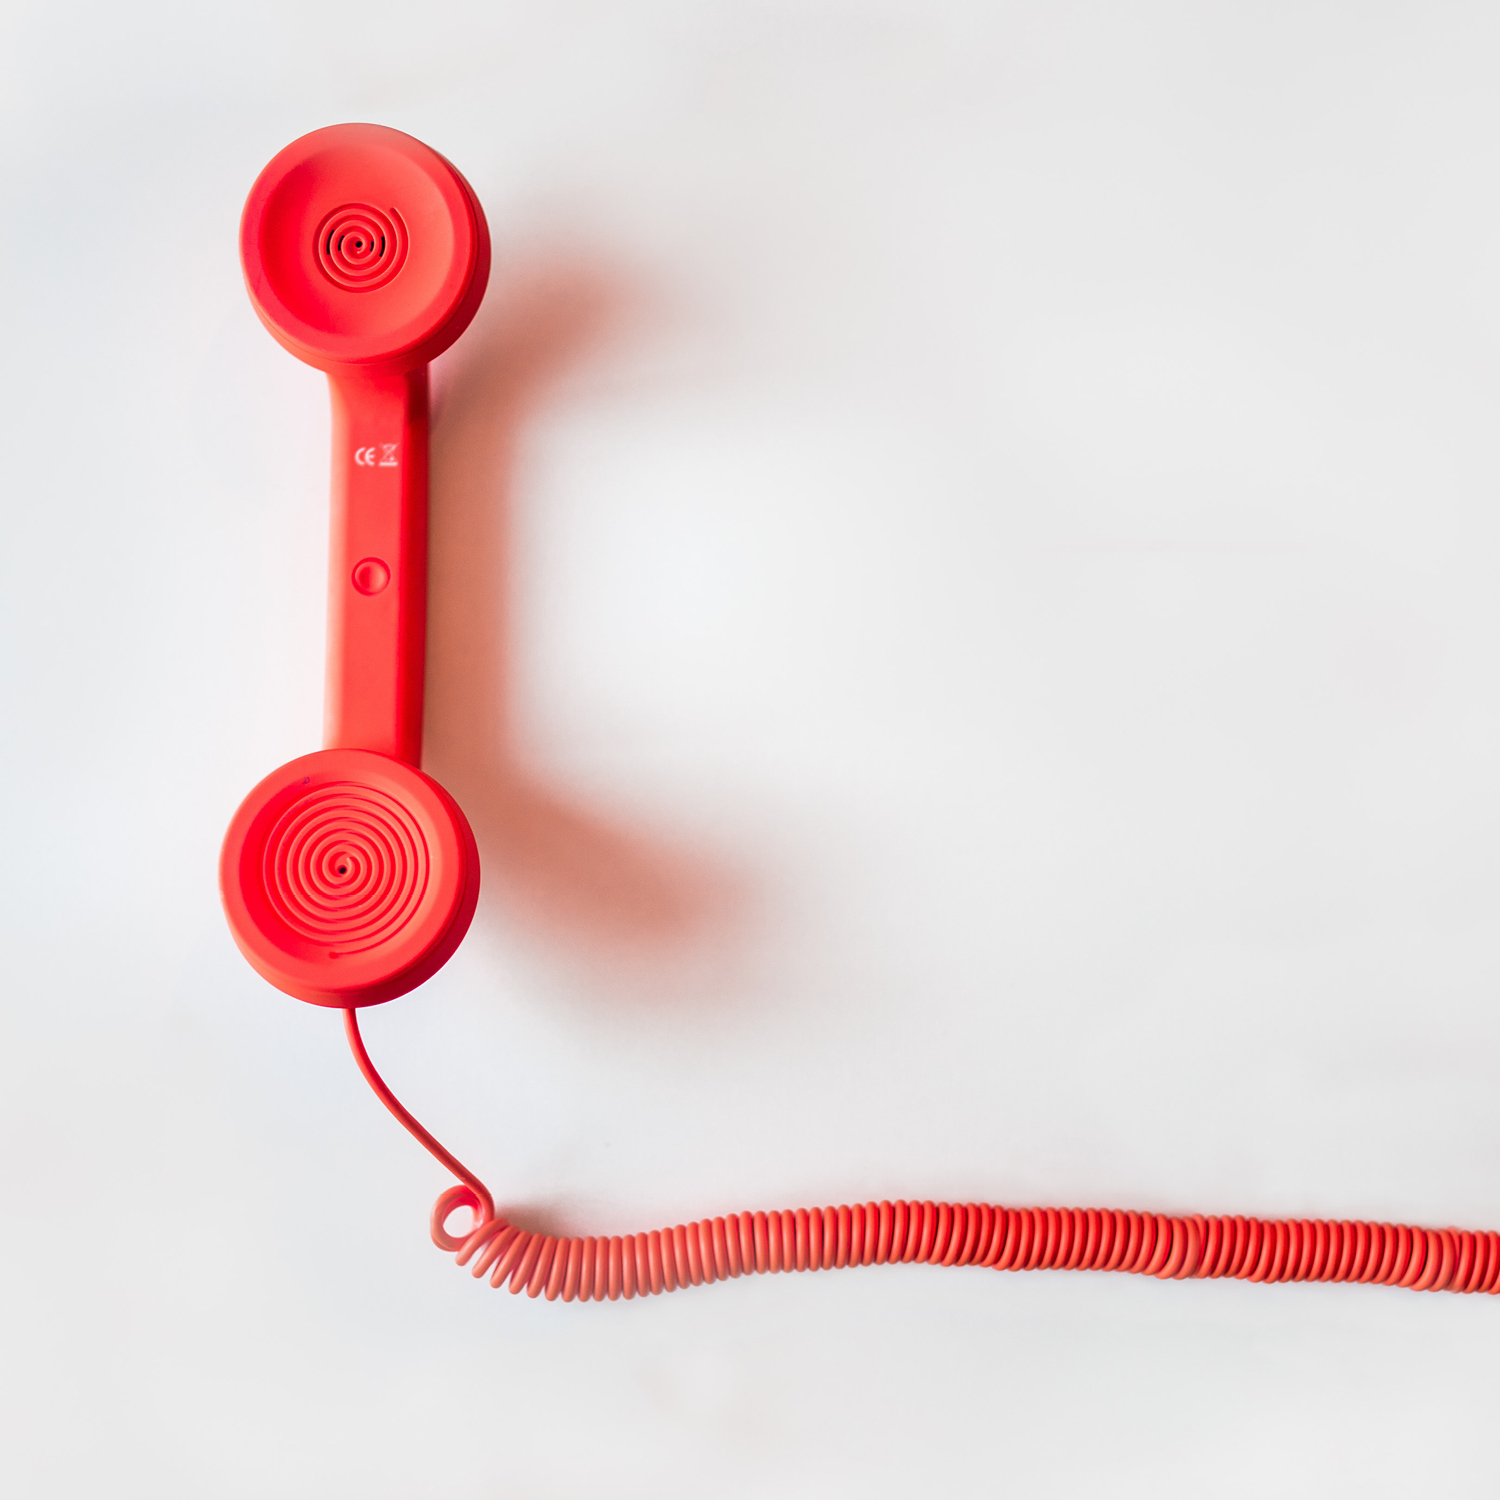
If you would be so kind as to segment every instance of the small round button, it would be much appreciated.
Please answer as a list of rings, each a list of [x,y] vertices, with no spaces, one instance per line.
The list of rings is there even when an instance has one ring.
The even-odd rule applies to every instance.
[[[352,581],[355,588],[364,595],[375,595],[384,589],[390,581],[390,571],[386,564],[378,558],[370,557],[362,560],[355,565],[352,574]]]

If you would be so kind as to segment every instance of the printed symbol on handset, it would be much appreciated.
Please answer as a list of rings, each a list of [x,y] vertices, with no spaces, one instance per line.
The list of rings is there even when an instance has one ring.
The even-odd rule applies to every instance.
[[[363,467],[376,466],[376,450],[374,446],[364,446],[356,449],[354,459],[355,465]]]
[[[385,443],[380,445],[381,450],[380,467],[398,467],[397,452],[397,443]]]

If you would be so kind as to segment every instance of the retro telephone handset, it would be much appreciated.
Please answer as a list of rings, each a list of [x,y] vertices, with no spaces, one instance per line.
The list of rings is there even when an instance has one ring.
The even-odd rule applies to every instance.
[[[296,998],[341,1010],[358,1067],[389,1111],[461,1182],[438,1197],[430,1223],[433,1241],[496,1286],[569,1301],[626,1298],[748,1274],[903,1261],[1013,1269],[1114,1269],[1171,1278],[1231,1276],[1254,1281],[1334,1280],[1467,1292],[1500,1290],[1500,1233],[1395,1225],[902,1201],[722,1217],[626,1237],[561,1237],[524,1230],[496,1214],[490,1191],[403,1108],[371,1064],[358,1029],[357,1008],[394,999],[431,977],[456,950],[475,912],[480,869],[474,835],[454,799],[419,769],[425,652],[428,364],[467,328],[485,292],[490,256],[487,223],[471,187],[446,160],[413,138],[382,126],[344,125],[311,132],[278,154],[255,181],[242,218],[241,253],[250,297],[265,327],[289,352],[329,374],[332,401],[333,471],[324,749],[289,762],[254,788],[231,820],[219,874],[227,918],[240,951],[267,981]],[[447,1219],[461,1207],[473,1213],[472,1229],[453,1235]]]

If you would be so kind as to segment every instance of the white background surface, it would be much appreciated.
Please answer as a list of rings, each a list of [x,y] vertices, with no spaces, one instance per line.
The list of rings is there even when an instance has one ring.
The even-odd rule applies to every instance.
[[[451,156],[479,190],[497,243],[490,304],[437,374],[428,763],[475,818],[487,881],[471,939],[424,991],[366,1016],[370,1048],[396,1089],[523,1217],[571,1232],[621,1233],[732,1210],[906,1195],[1500,1226],[1500,787],[1500,462],[1500,17],[1471,5],[302,4],[7,6],[2,33],[4,992],[0,1063],[0,1488],[15,1496],[877,1497],[889,1495],[1494,1494],[1497,1304],[1392,1291],[892,1268],[754,1280],[632,1304],[565,1306],[489,1292],[431,1249],[424,1219],[444,1178],[363,1089],[333,1016],[271,992],[236,955],[217,906],[216,846],[241,795],[319,737],[328,418],[322,383],[259,329],[238,280],[236,215],[260,165],[297,134],[345,118],[397,125]]]

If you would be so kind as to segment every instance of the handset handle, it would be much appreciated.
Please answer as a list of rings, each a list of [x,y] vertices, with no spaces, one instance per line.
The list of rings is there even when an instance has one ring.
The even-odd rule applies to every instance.
[[[332,481],[324,747],[375,750],[418,767],[421,759],[426,620],[428,446],[428,365],[406,373],[378,375],[342,371],[329,374],[332,409]]]
[[[420,985],[452,955],[472,920],[479,886],[478,851],[466,818],[451,797],[420,769],[427,585],[428,364],[460,335],[480,305],[489,269],[488,230],[474,192],[448,161],[412,137],[377,125],[350,124],[313,131],[278,153],[254,182],[241,221],[240,246],[247,289],[263,325],[291,354],[329,374],[332,400],[332,493],[324,749],[290,762],[262,780],[242,802],[226,834],[219,867],[230,931],[250,963],[273,985],[307,1002],[345,1008],[381,1003]]]

